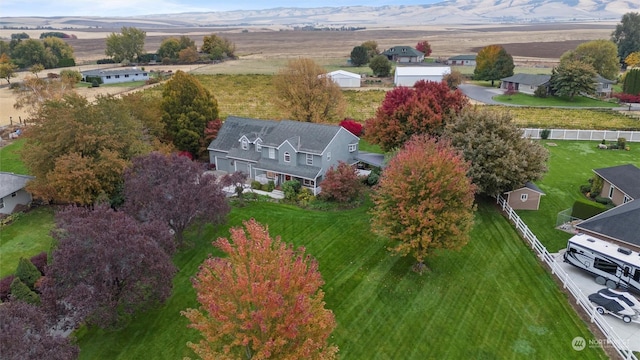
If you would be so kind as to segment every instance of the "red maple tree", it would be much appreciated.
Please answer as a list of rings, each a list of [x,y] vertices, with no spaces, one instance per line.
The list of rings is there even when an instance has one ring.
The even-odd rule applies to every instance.
[[[231,229],[231,242],[223,237],[212,243],[225,253],[226,257],[206,259],[193,282],[201,308],[181,312],[192,322],[189,326],[201,332],[203,338],[200,342],[187,344],[203,359],[235,359],[242,358],[265,359],[271,358],[284,359],[334,359],[338,348],[327,343],[329,336],[336,325],[333,313],[324,307],[324,294],[320,287],[323,283],[317,262],[304,252],[304,248],[297,249],[269,235],[268,229],[252,219],[243,223],[247,231],[242,228]]]

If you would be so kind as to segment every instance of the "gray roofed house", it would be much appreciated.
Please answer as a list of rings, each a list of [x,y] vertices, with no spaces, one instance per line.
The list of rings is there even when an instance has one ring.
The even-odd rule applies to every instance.
[[[21,175],[5,172],[0,172],[0,214],[11,214],[18,205],[28,205],[32,199],[31,194],[26,191],[25,187],[29,180],[33,179],[33,176]]]
[[[549,89],[549,85],[551,77],[550,75],[543,75],[527,74],[519,73],[512,76],[501,79],[501,88],[505,90],[509,89],[509,86],[512,86],[514,90],[524,93],[528,94],[533,95],[537,88],[542,85]]]
[[[409,46],[394,46],[384,51],[381,55],[385,55],[390,61],[393,61],[403,63],[419,63],[424,61],[424,53],[421,52]]]
[[[448,65],[459,66],[475,66],[476,64],[476,56],[475,54],[471,54],[469,55],[459,55],[453,56],[447,59],[447,63]]]
[[[87,77],[99,77],[103,84],[109,84],[126,82],[137,81],[145,81],[149,79],[149,74],[147,71],[135,67],[131,68],[122,68],[100,69],[87,70],[81,72],[82,78],[83,81],[87,81]]]
[[[612,85],[615,84],[615,81],[610,80],[603,77],[599,75],[597,75],[596,80],[596,93],[598,96],[609,97],[611,94],[612,89]]]
[[[249,179],[265,183],[272,180],[277,185],[285,181],[296,180],[313,191],[314,195],[321,191],[319,185],[328,169],[342,161],[352,165],[357,163],[359,138],[340,126],[284,120],[280,121],[262,120],[230,116],[224,122],[217,136],[208,147],[211,162],[217,170],[228,172],[240,171],[248,174]]]
[[[632,164],[625,164],[625,165],[596,169],[592,171],[603,180],[603,186],[600,196],[611,199],[614,205],[620,205],[635,199],[640,199],[640,169]]]
[[[640,200],[633,200],[592,217],[576,225],[576,229],[582,233],[586,233],[599,238],[616,242],[621,242],[626,245],[630,245],[640,250],[640,229],[638,223],[640,219]]]

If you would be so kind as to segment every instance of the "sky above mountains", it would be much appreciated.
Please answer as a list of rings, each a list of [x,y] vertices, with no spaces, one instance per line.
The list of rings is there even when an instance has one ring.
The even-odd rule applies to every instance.
[[[269,1],[251,0],[235,0],[228,1],[212,0],[189,0],[185,1],[169,0],[99,0],[95,1],[79,0],[0,0],[0,16],[5,17],[37,16],[41,17],[62,16],[100,16],[104,17],[121,16],[131,16],[193,12],[229,11],[234,10],[256,10],[283,7],[313,8],[320,7],[359,6],[412,5],[429,4],[440,2],[440,0],[315,0],[308,1],[302,0],[273,0]]]

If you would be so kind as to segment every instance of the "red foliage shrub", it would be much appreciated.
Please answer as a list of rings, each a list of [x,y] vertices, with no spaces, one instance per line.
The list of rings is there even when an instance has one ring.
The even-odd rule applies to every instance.
[[[623,93],[616,93],[612,94],[612,96],[620,100],[620,102],[631,103],[640,103],[640,95],[636,95]]]
[[[178,151],[178,156],[183,156],[189,158],[191,160],[193,160],[193,155],[188,151],[180,151],[179,153]]]
[[[11,292],[10,287],[10,286],[13,281],[15,277],[14,275],[8,275],[0,280],[0,301],[4,302],[8,301],[9,296]]]
[[[361,136],[362,134],[363,129],[363,125],[350,118],[347,118],[342,121],[341,121],[339,125],[343,127],[347,130],[349,131],[356,136]]]
[[[30,258],[31,263],[39,270],[42,275],[44,275],[44,271],[46,264],[47,266],[48,255],[46,251],[44,251]]]
[[[327,200],[343,203],[347,203],[358,199],[363,189],[363,185],[358,177],[356,169],[343,162],[339,162],[337,167],[331,167],[327,172],[324,179],[320,184],[322,191],[319,196]]]

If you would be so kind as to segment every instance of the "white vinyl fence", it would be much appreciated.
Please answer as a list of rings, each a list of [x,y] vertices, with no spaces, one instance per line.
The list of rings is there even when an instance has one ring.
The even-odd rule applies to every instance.
[[[585,140],[602,141],[603,139],[607,141],[617,141],[618,138],[625,138],[627,142],[640,142],[640,131],[628,131],[606,130],[594,130],[548,129],[550,132],[548,139],[551,140]],[[530,128],[523,128],[524,133],[522,137],[529,137],[533,139],[541,139],[540,134],[544,129]]]
[[[564,288],[568,289],[575,299],[577,303],[584,309],[589,316],[591,321],[599,328],[606,337],[609,344],[613,346],[617,352],[623,359],[630,360],[639,360],[629,348],[626,343],[618,336],[606,322],[603,316],[598,313],[588,298],[578,287],[575,283],[560,266],[555,259],[539,241],[537,238],[509,205],[503,197],[498,196],[497,201],[508,218],[515,226],[516,228],[535,251],[539,258],[551,268],[552,274],[562,281]]]

